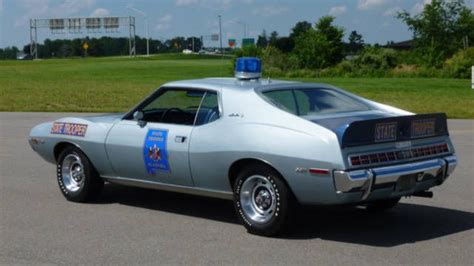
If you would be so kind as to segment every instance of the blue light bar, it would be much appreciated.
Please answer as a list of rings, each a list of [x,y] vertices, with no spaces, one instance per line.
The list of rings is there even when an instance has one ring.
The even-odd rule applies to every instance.
[[[242,57],[237,59],[235,69],[235,77],[239,79],[257,79],[261,77],[261,60],[257,58],[251,57]]]

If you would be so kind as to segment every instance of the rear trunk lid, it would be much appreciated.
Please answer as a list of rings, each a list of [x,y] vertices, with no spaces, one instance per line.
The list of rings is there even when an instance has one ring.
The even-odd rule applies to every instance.
[[[361,112],[356,114],[322,118],[310,119],[313,122],[333,131],[337,136],[342,148],[367,145],[381,143],[402,141],[448,135],[446,116],[444,113],[425,114],[404,116],[394,116],[387,113],[376,111],[371,112]]]
[[[438,113],[402,116],[396,116],[380,111],[371,111],[330,117],[310,119],[313,122],[331,130],[337,135],[344,157],[348,159],[345,162],[349,168],[354,168],[392,164],[434,157],[452,153],[453,149],[452,145],[449,140],[446,115],[443,113]]]

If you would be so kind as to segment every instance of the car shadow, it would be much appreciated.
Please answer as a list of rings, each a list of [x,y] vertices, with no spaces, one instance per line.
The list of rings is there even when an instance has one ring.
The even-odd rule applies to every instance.
[[[433,239],[469,230],[474,228],[474,213],[438,207],[404,203],[400,203],[397,207],[384,213],[372,214],[361,208],[347,206],[319,208],[300,208],[295,216],[292,224],[287,233],[278,237],[285,239],[319,239],[381,247],[389,247]],[[97,204],[118,204],[183,215],[230,223],[239,224],[231,201],[187,195],[179,193],[160,191],[107,184],[102,197]]]

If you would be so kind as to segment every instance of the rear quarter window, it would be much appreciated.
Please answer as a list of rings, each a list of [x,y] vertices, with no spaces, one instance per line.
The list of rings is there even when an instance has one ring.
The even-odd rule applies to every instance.
[[[272,102],[275,106],[299,116],[307,116],[323,114],[340,113],[344,112],[365,111],[370,109],[367,105],[360,101],[335,90],[322,88],[303,88],[299,89],[292,89],[268,91],[263,92],[263,95]]]

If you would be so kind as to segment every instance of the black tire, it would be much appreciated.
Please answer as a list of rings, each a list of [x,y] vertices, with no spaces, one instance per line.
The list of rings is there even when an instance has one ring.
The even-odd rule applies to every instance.
[[[292,217],[293,209],[295,205],[295,201],[292,193],[279,174],[271,168],[262,164],[252,164],[242,170],[238,175],[233,185],[234,197],[234,206],[239,219],[249,233],[265,236],[274,236],[284,231],[289,224]],[[272,196],[270,202],[263,206],[268,208],[265,212],[272,210],[271,214],[266,215],[261,221],[254,221],[249,214],[248,208],[252,208],[255,212],[257,209],[257,203],[252,204],[251,199],[257,202],[256,198],[260,192],[266,194],[268,186],[268,191]],[[253,182],[257,177],[256,185],[252,188],[256,193],[246,193],[244,192],[249,182]],[[244,200],[244,193],[250,200],[250,202]],[[263,212],[263,208],[258,210]]]
[[[83,202],[94,201],[99,197],[104,184],[97,171],[84,153],[79,149],[73,146],[68,146],[59,154],[57,162],[57,178],[59,187],[62,193],[67,200],[75,202]],[[71,177],[73,176],[71,168],[75,168],[76,166],[83,170],[74,173],[76,178]],[[79,163],[77,162],[77,158],[79,159]]]
[[[396,198],[383,200],[379,200],[367,203],[366,207],[367,211],[374,213],[383,212],[391,209],[395,207],[399,202],[401,198],[400,197]]]

